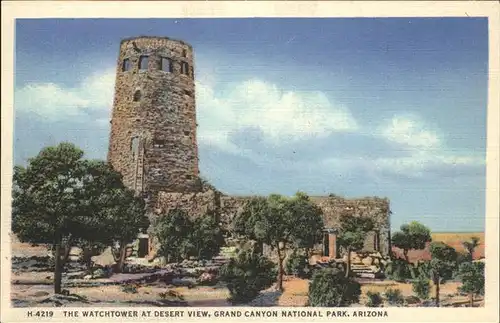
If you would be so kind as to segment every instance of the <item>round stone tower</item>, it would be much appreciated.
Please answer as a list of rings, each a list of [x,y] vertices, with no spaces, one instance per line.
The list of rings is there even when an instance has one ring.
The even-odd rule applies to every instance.
[[[163,37],[138,37],[122,40],[118,58],[108,160],[117,171],[121,172],[125,184],[153,202],[158,191],[177,192],[193,192],[199,189],[198,155],[196,137],[196,129],[195,90],[192,46],[184,42]]]

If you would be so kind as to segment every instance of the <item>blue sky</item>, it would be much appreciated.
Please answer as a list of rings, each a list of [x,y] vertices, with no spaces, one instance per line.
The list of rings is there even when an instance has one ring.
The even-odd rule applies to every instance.
[[[221,190],[229,194],[292,194],[299,189],[313,195],[337,194],[348,197],[383,196],[391,200],[393,230],[408,221],[417,220],[437,231],[484,231],[485,203],[485,167],[488,49],[487,19],[478,18],[432,18],[340,19],[56,19],[18,20],[16,26],[15,112],[14,163],[23,163],[45,146],[69,140],[80,146],[90,158],[106,158],[116,61],[121,38],[142,35],[166,36],[187,41],[194,46],[195,58],[199,154],[201,173]]]

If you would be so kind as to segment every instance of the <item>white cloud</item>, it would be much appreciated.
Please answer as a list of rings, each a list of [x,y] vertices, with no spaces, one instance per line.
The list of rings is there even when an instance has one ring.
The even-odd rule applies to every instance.
[[[253,79],[235,85],[229,92],[216,93],[212,87],[200,82],[196,84],[197,102],[197,115],[200,126],[200,140],[215,144],[227,149],[236,149],[228,141],[228,135],[230,131],[247,128],[260,128],[264,134],[265,140],[275,143],[285,143],[306,137],[327,135],[332,132],[339,131],[355,131],[358,126],[349,110],[344,107],[336,105],[322,92],[304,92],[282,91],[275,85],[257,79]]]
[[[115,69],[110,69],[103,72],[93,74],[84,79],[82,83],[75,87],[66,87],[52,83],[32,83],[21,88],[15,92],[15,109],[24,112],[35,113],[46,119],[53,120],[65,119],[71,117],[77,116],[86,111],[100,109],[107,111],[111,108],[113,96],[115,76]]]
[[[447,166],[452,167],[485,165],[484,156],[456,152],[448,148],[443,140],[440,130],[432,127],[416,114],[397,114],[374,129],[358,124],[348,109],[336,104],[322,92],[304,92],[284,91],[276,85],[257,79],[253,79],[228,86],[224,91],[216,92],[212,78],[203,78],[196,85],[197,101],[198,137],[201,144],[215,145],[222,150],[250,158],[257,164],[288,168],[300,167],[302,169],[308,165],[294,161],[284,160],[271,151],[266,156],[237,146],[228,139],[232,132],[248,128],[258,128],[262,131],[263,139],[271,144],[270,147],[288,145],[301,139],[312,138],[320,139],[334,132],[355,132],[372,133],[374,137],[397,144],[398,149],[409,150],[410,156],[400,157],[376,158],[370,161],[354,157],[331,157],[325,152],[324,158],[317,159],[318,165],[310,167],[330,167],[342,172],[347,172],[354,169],[363,169],[371,173],[380,171],[405,174],[411,176],[421,176],[429,168]],[[108,114],[112,106],[115,75],[114,69],[109,69],[86,77],[77,87],[66,87],[51,83],[36,83],[28,85],[16,91],[15,108],[21,111],[35,113],[50,121],[63,120],[90,112],[101,111],[105,113],[93,119],[96,128],[108,125]],[[318,157],[324,152],[318,151]]]
[[[385,138],[396,143],[407,145],[414,148],[421,149],[427,149],[438,148],[442,143],[436,131],[431,129],[424,124],[423,120],[416,116],[405,116],[395,115],[386,125],[382,126],[379,132]]]

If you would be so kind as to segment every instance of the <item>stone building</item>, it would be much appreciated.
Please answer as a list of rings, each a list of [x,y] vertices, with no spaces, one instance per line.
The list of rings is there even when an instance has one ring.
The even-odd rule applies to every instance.
[[[191,46],[183,42],[161,37],[137,37],[121,41],[116,73],[115,92],[112,116],[108,161],[123,175],[124,183],[135,190],[149,200],[149,204],[153,204],[158,191],[175,192],[194,192],[199,189],[198,172],[198,155],[196,137],[196,120],[193,51]]]
[[[203,190],[199,177],[196,132],[197,126],[196,115],[193,48],[185,42],[164,37],[151,37],[143,36],[123,40],[120,44],[117,66],[108,160],[123,176],[124,183],[145,198],[151,215],[177,208],[186,210],[190,216],[203,216],[210,212],[219,215],[222,226],[229,226],[232,218],[240,212],[250,197],[228,196],[212,190]],[[336,232],[338,219],[341,214],[366,215],[374,218],[377,226],[375,231],[367,235],[365,246],[366,251],[379,251],[384,255],[388,255],[390,250],[389,209],[389,200],[379,198],[346,199],[329,196],[327,197],[311,197],[323,210],[326,227],[322,251],[325,256],[335,258],[339,256],[336,244]],[[149,235],[139,235],[138,251],[139,257],[145,257],[155,251]]]

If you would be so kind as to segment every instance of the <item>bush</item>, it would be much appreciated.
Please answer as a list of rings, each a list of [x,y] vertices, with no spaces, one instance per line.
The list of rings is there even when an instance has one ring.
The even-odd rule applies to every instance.
[[[122,285],[122,289],[121,287],[122,292],[136,294],[134,293],[138,293],[137,288],[137,286],[132,284],[128,284],[123,286]]]
[[[174,290],[167,290],[166,292],[162,292],[158,294],[158,295],[162,301],[184,301],[184,296],[178,292]]]
[[[295,251],[288,257],[285,267],[286,273],[289,275],[294,275],[301,278],[308,278],[309,274],[309,264],[307,256],[306,256]]]
[[[383,299],[379,292],[374,292],[368,291],[366,294],[367,298],[368,296],[368,301],[366,304],[366,306],[371,307],[379,307],[382,305],[383,301]]]
[[[410,264],[404,260],[402,259],[394,259],[393,261],[386,266],[385,273],[387,276],[389,278],[399,282],[402,282],[412,278],[411,273],[410,266],[412,266],[412,264]]]
[[[421,301],[419,297],[412,295],[413,296],[409,296],[405,298],[405,303],[408,305],[419,304]]]
[[[332,307],[347,306],[353,303],[359,302],[359,297],[361,294],[361,289],[360,284],[351,278],[346,278],[344,272],[335,268],[326,268],[322,269],[316,270],[313,275],[312,281],[309,286],[309,305],[313,307]]]
[[[400,306],[400,305],[404,304],[404,298],[401,292],[401,291],[402,290],[389,288],[385,291],[384,295],[387,301],[390,305]]]
[[[199,259],[210,259],[219,253],[220,249],[224,244],[224,234],[217,222],[214,214],[209,213],[192,221],[185,211],[175,209],[166,214],[159,216],[155,225],[155,234],[160,244],[160,248],[158,254],[165,257],[168,262],[179,262],[190,259],[190,257],[195,257]]]
[[[277,275],[276,266],[269,259],[250,250],[246,250],[239,253],[235,258],[231,258],[230,261],[222,266],[219,271],[219,279],[227,284],[231,296],[230,301],[234,304],[249,302],[258,296],[259,292],[271,286],[276,281]]]
[[[424,276],[419,276],[417,279],[412,282],[412,289],[416,296],[423,300],[425,300],[429,298],[430,290],[430,282],[428,278]]]

